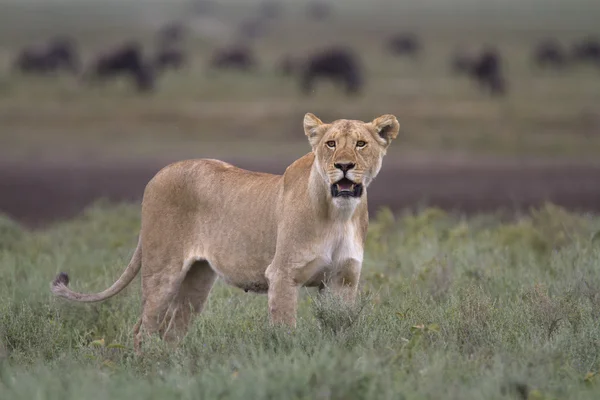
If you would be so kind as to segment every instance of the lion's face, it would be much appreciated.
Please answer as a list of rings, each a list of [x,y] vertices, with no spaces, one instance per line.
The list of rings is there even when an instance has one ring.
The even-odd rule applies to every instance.
[[[395,117],[391,115],[384,115],[368,123],[352,120],[338,120],[330,124],[323,123],[315,115],[308,113],[304,119],[304,128],[315,154],[318,170],[322,178],[330,188],[331,196],[336,200],[361,198],[363,192],[380,170],[383,158],[390,143],[398,135],[399,125]]]

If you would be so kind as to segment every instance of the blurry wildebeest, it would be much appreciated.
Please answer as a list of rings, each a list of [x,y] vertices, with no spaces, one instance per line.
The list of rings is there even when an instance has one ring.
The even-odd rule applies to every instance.
[[[88,77],[94,81],[104,80],[121,76],[126,76],[132,79],[139,91],[150,91],[154,89],[154,75],[152,66],[147,63],[144,58],[142,49],[140,45],[132,42],[124,44],[117,48],[102,54],[96,58],[88,72]]]
[[[421,45],[416,35],[411,33],[402,33],[390,37],[387,41],[386,46],[390,53],[399,56],[407,55],[408,56],[415,57],[419,53],[421,49]]]
[[[568,60],[568,56],[559,42],[553,39],[546,39],[538,44],[534,49],[533,57],[534,63],[540,67],[546,67],[561,68],[567,65]]]
[[[41,74],[65,71],[72,73],[78,73],[80,68],[80,61],[77,49],[75,44],[71,39],[58,37],[52,40],[47,44],[33,47],[26,48],[19,53],[14,63],[14,68],[23,73],[34,73]]]
[[[307,6],[307,13],[309,18],[317,20],[324,20],[329,18],[332,14],[332,6],[329,2],[321,0],[315,0],[310,2]]]
[[[184,52],[179,48],[172,46],[167,46],[163,47],[160,47],[154,57],[153,62],[153,66],[155,73],[164,71],[170,69],[176,70],[180,69],[185,66],[187,62],[187,58]]]
[[[272,19],[276,18],[280,16],[282,11],[282,6],[279,1],[269,0],[265,0],[260,4],[259,11],[260,16],[265,18]]]
[[[210,63],[211,68],[220,69],[236,69],[244,71],[249,71],[255,68],[257,63],[253,53],[251,49],[242,45],[238,45],[226,48],[217,49],[214,53]]]
[[[595,63],[600,66],[600,42],[597,38],[589,37],[578,42],[573,45],[572,54],[573,59],[577,61],[590,62]]]
[[[343,47],[334,47],[315,54],[307,60],[304,66],[301,78],[301,86],[304,93],[309,94],[314,91],[315,81],[321,78],[327,78],[338,84],[344,85],[347,95],[358,94],[363,85],[363,74],[361,66],[357,56],[350,49]]]
[[[493,47],[487,47],[481,51],[478,55],[471,56],[465,53],[457,54],[453,60],[453,66],[454,71],[465,74],[469,77],[477,82],[483,90],[487,90],[491,95],[503,95],[506,91],[506,83],[503,75],[501,59],[500,53]]]

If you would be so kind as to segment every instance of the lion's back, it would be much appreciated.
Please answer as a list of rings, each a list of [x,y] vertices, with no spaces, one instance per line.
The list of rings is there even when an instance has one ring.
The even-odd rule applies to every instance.
[[[245,170],[219,160],[209,159],[195,159],[176,162],[165,167],[156,174],[147,185],[144,194],[143,204],[153,208],[175,206],[181,211],[189,211],[202,210],[211,212],[220,210],[239,217],[250,213],[255,214],[265,214],[272,213],[278,199],[282,176]]]

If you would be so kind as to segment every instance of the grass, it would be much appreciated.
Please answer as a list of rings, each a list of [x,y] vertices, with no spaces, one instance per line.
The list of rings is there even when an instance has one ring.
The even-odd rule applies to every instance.
[[[570,213],[550,204],[515,217],[504,213],[464,217],[432,208],[395,215],[384,209],[372,218],[361,282],[361,298],[356,307],[346,307],[329,298],[319,298],[314,291],[302,289],[299,305],[299,322],[297,330],[268,327],[266,296],[248,294],[218,282],[202,315],[194,323],[189,335],[175,350],[154,339],[148,343],[143,357],[133,356],[131,331],[140,310],[139,279],[116,298],[94,305],[73,304],[51,297],[48,284],[58,271],[69,271],[76,290],[93,291],[104,288],[117,278],[133,252],[139,227],[138,206],[97,204],[76,219],[39,231],[27,231],[4,217],[0,222],[0,399],[161,399],[165,398],[340,399],[596,399],[600,390],[600,274],[600,217]]]
[[[124,82],[92,89],[72,79],[32,79],[7,73],[10,59],[21,46],[43,40],[50,35],[70,33],[77,38],[88,61],[93,53],[132,37],[151,45],[156,24],[186,15],[186,2],[137,1],[105,2],[76,1],[33,2],[27,7],[5,0],[0,5],[0,71],[0,153],[4,159],[133,158],[213,156],[263,155],[280,151],[292,154],[305,143],[300,122],[308,110],[327,120],[346,118],[369,120],[384,113],[396,113],[402,125],[402,145],[390,149],[391,154],[429,152],[441,155],[451,153],[504,156],[594,159],[600,150],[598,103],[600,90],[597,68],[581,66],[562,72],[537,70],[530,63],[531,48],[539,39],[553,35],[567,43],[584,36],[598,34],[599,6],[592,0],[570,2],[532,0],[527,1],[481,2],[464,0],[448,3],[436,0],[399,2],[386,1],[337,3],[335,18],[325,23],[306,21],[299,2],[287,2],[283,18],[268,24],[268,33],[253,44],[262,66],[257,74],[207,73],[206,65],[213,49],[233,41],[230,34],[241,20],[254,18],[257,2],[220,1],[215,16],[223,25],[226,33],[216,37],[197,34],[185,44],[193,59],[188,70],[166,75],[159,83],[159,90],[151,96],[138,96]],[[364,95],[350,100],[325,84],[309,98],[300,95],[295,81],[277,76],[273,69],[278,58],[288,52],[304,55],[330,44],[350,44],[362,57],[368,75]],[[495,100],[479,92],[474,85],[449,73],[448,60],[457,45],[478,46],[488,42],[497,45],[504,55],[510,89],[509,97]],[[395,59],[382,52],[384,37],[399,30],[414,30],[422,37],[426,51],[418,61]]]

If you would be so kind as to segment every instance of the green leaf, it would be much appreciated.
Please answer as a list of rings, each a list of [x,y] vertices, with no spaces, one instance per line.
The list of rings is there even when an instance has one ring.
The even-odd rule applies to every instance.
[[[112,343],[108,345],[107,348],[126,349],[127,349],[127,347],[121,344],[117,343]]]
[[[102,366],[108,368],[112,370],[115,370],[117,367],[115,363],[113,361],[109,360],[104,360],[102,364]]]
[[[96,340],[95,340],[90,343],[91,346],[101,347],[105,347],[105,342],[104,338]]]
[[[591,371],[587,373],[584,378],[584,382],[587,384],[591,384],[595,382],[594,381],[598,374],[597,372],[591,372]]]

